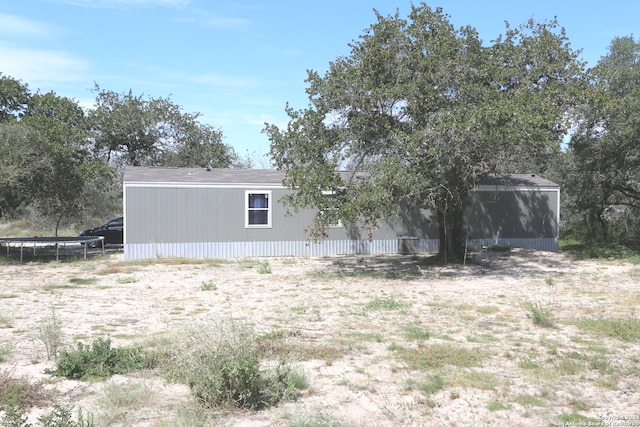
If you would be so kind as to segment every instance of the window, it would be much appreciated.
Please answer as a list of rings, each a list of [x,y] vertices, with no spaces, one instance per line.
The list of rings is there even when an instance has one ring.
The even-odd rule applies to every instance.
[[[271,218],[272,214],[270,202],[271,192],[269,191],[260,192],[250,191],[246,191],[245,201],[246,203],[246,210],[245,223],[247,228],[271,228]]]
[[[336,214],[338,213],[338,209],[336,206],[335,192],[331,191],[323,191],[323,195],[328,198],[328,208],[321,213],[324,215],[333,215],[334,219],[331,223],[327,224],[328,228],[342,228],[342,223],[340,218],[335,218]]]

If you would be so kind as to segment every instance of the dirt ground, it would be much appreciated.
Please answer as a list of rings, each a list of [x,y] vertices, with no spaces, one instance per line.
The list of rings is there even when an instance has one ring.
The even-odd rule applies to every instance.
[[[38,335],[39,327],[55,314],[61,324],[65,346],[110,336],[114,347],[146,343],[177,330],[180,325],[234,318],[250,322],[260,335],[280,331],[291,347],[317,348],[317,359],[307,357],[297,362],[309,382],[297,399],[261,411],[239,411],[216,414],[208,425],[251,426],[331,425],[358,426],[447,426],[640,425],[640,341],[582,326],[584,320],[622,319],[633,328],[640,308],[640,266],[615,260],[576,260],[565,254],[514,250],[507,252],[480,252],[465,266],[439,266],[411,256],[366,256],[335,258],[292,258],[232,260],[218,263],[124,262],[120,253],[72,262],[0,264],[0,344],[12,350],[0,368],[14,377],[43,382],[56,393],[56,401],[96,415],[96,425],[158,426],[191,425],[183,417],[193,400],[187,386],[169,383],[155,373],[139,373],[91,383],[55,378],[43,372],[55,366]],[[149,398],[134,406],[106,408],[100,399],[106,386],[111,384],[136,383]],[[407,355],[426,354],[436,347],[453,353],[427,369],[413,365]],[[535,307],[553,316],[553,328],[534,325]],[[483,355],[476,363],[458,362],[454,352],[460,349]],[[33,407],[29,416],[32,422],[51,408]],[[301,419],[317,421],[302,425]]]

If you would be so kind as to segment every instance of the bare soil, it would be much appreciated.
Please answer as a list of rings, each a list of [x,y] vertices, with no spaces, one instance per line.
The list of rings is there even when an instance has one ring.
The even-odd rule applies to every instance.
[[[44,382],[56,395],[47,406],[30,408],[31,423],[58,402],[96,415],[96,425],[156,426],[189,425],[180,417],[194,402],[186,385],[168,383],[158,372],[139,373],[91,383],[55,378],[43,372],[56,366],[48,357],[38,329],[54,312],[61,323],[65,346],[74,347],[79,341],[87,344],[100,337],[110,337],[114,346],[148,345],[186,324],[233,318],[250,322],[259,334],[279,332],[292,349],[306,349],[298,362],[309,383],[295,400],[258,411],[228,411],[212,414],[208,425],[249,426],[288,426],[301,419],[317,419],[320,415],[335,422],[315,425],[398,426],[487,425],[541,426],[604,418],[640,423],[640,344],[637,339],[626,339],[580,328],[581,319],[636,319],[640,307],[639,266],[618,260],[577,260],[566,254],[513,250],[509,252],[480,252],[465,266],[439,266],[424,258],[405,256],[366,256],[335,258],[287,258],[214,262],[124,262],[120,253],[93,257],[89,260],[42,263],[7,263],[0,266],[0,344],[13,350],[0,369],[14,377]],[[134,408],[106,408],[99,402],[104,388],[111,383],[142,384],[149,398]],[[451,358],[424,368],[413,365],[406,355],[418,356],[436,347],[451,350]],[[553,315],[554,327],[534,325],[532,307],[544,308]],[[454,351],[461,349],[482,355],[476,363],[455,360]]]

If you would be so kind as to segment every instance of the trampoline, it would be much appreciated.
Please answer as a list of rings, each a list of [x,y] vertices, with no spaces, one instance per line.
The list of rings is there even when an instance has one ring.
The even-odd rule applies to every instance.
[[[16,237],[6,238],[0,237],[0,247],[6,247],[6,254],[9,255],[11,249],[20,249],[20,262],[23,262],[23,257],[25,249],[29,251],[32,250],[35,257],[37,253],[48,254],[55,253],[56,261],[59,261],[60,255],[69,253],[74,254],[83,253],[84,259],[87,259],[88,248],[91,244],[95,244],[96,248],[101,249],[103,256],[105,253],[104,236],[80,236],[76,237]]]

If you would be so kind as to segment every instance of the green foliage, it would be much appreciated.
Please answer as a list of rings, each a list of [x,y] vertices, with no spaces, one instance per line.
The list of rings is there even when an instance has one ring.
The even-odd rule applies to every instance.
[[[597,418],[589,417],[576,413],[563,413],[558,416],[558,421],[564,425],[602,425],[602,418]]]
[[[282,199],[293,210],[312,207],[319,211],[309,233],[315,238],[325,238],[327,228],[339,216],[343,222],[354,222],[369,230],[394,213],[400,203],[431,210],[439,222],[442,259],[462,259],[464,238],[463,216],[470,190],[488,174],[529,171],[541,173],[545,170],[551,157],[559,152],[568,110],[579,101],[582,66],[557,22],[536,23],[532,20],[516,28],[509,27],[490,44],[483,43],[475,29],[468,26],[457,29],[440,7],[433,9],[423,3],[412,8],[407,20],[396,15],[378,18],[352,46],[351,53],[332,62],[324,77],[315,71],[308,71],[310,108],[298,111],[288,107],[289,122],[285,130],[269,124],[264,128],[271,142],[270,154],[276,167],[285,172],[284,185],[297,191]],[[345,167],[364,172],[355,174],[335,174]],[[329,199],[323,191],[332,191]]]
[[[534,324],[543,327],[547,328],[551,328],[555,327],[554,305],[544,303],[540,301],[536,300],[537,301],[524,301],[523,306],[528,312],[529,317],[532,319]]]
[[[58,351],[62,343],[63,336],[62,329],[62,323],[58,317],[55,307],[51,307],[50,315],[46,318],[42,319],[36,329],[36,336],[45,346],[48,361],[53,358],[57,358]]]
[[[421,341],[422,340],[426,340],[430,338],[430,334],[429,331],[423,328],[418,325],[413,324],[409,324],[402,327],[406,337],[411,340]]]
[[[271,274],[272,272],[270,265],[267,261],[263,262],[262,262],[258,265],[257,270],[259,274]]]
[[[0,363],[3,363],[7,361],[13,352],[14,348],[11,345],[7,344],[0,344]],[[2,323],[0,320],[0,324]]]
[[[290,417],[286,422],[286,427],[349,427],[354,426],[354,424],[321,410],[315,410],[311,411],[306,411],[298,413]]]
[[[446,365],[462,367],[467,367],[478,366],[486,356],[479,351],[474,349],[469,349],[451,344],[432,344],[427,346],[422,346],[417,349],[398,348],[396,351],[398,357],[405,362],[410,369],[425,371],[429,371],[435,368],[440,368]]]
[[[10,406],[5,409],[5,412],[1,420],[2,424],[1,423],[2,427],[31,427],[32,425],[28,423],[28,419],[24,413],[24,409],[14,406]]]
[[[60,405],[56,404],[50,414],[41,416],[37,419],[42,427],[94,427],[93,417],[90,413],[85,420],[85,416],[80,409],[76,420],[73,420],[71,409]]]
[[[263,369],[259,342],[250,326],[233,320],[191,329],[182,334],[182,341],[177,345],[168,367],[169,378],[189,385],[194,396],[204,407],[211,408],[230,406],[253,409],[274,405],[284,399],[292,398],[298,388],[306,387],[306,379],[284,359],[279,360],[271,369]]]
[[[640,189],[638,182],[640,167],[640,149],[637,142],[640,137],[640,106],[638,102],[640,98],[640,42],[630,36],[613,38],[608,52],[590,72],[591,84],[588,95],[589,101],[576,111],[578,128],[571,138],[570,149],[561,166],[561,182],[566,190],[564,201],[566,209],[564,217],[570,232],[579,237],[607,243],[616,243],[637,248],[640,244],[640,224],[638,213],[640,206]]]
[[[7,411],[13,410],[15,417],[21,416],[24,409],[34,406],[44,406],[50,402],[52,393],[48,391],[43,382],[32,382],[25,378],[14,378],[9,370],[0,371],[0,410]]]
[[[217,290],[217,285],[211,281],[206,281],[208,282],[203,282],[201,283],[200,290],[205,291],[213,291]]]
[[[369,302],[364,306],[365,310],[405,310],[411,307],[412,303],[405,302],[398,300],[392,296],[387,296],[385,297],[377,297]]]
[[[623,319],[611,318],[600,318],[598,319],[581,319],[577,320],[577,326],[582,330],[594,334],[598,336],[614,338],[629,342],[633,342],[640,341],[640,320],[636,318]]]
[[[79,342],[75,350],[64,350],[60,352],[55,370],[48,370],[47,373],[72,379],[78,379],[87,380],[97,378],[106,378],[115,374],[123,374],[137,370],[151,369],[157,364],[156,356],[140,348],[112,348],[110,339],[98,338],[89,346]]]
[[[159,165],[179,167],[229,167],[235,157],[234,151],[221,142],[222,133],[210,126],[198,122],[199,114],[191,114],[183,112],[180,106],[168,99],[158,98],[145,98],[141,95],[135,96],[132,90],[122,94],[102,89],[96,85],[96,107],[89,114],[97,150],[106,152],[108,157],[123,156],[127,165],[138,166],[150,166]]]
[[[427,376],[419,383],[418,388],[424,393],[428,395],[433,394],[439,391],[444,388],[444,380],[441,375],[437,374],[432,374]]]
[[[503,410],[513,409],[511,404],[507,404],[503,402],[495,400],[492,401],[490,401],[487,405],[487,409],[493,412]]]

